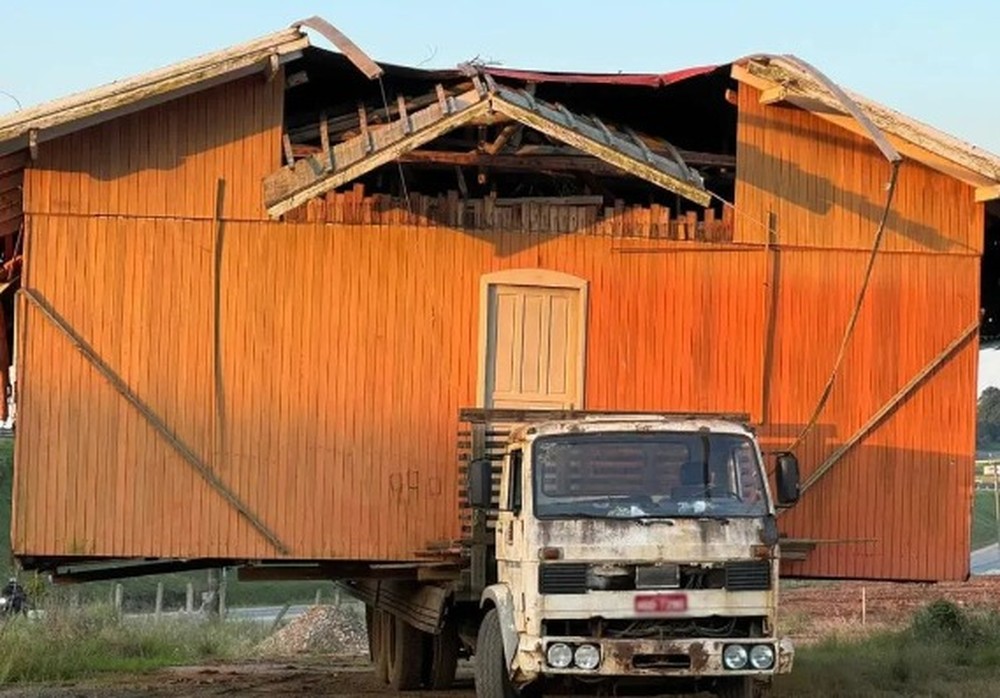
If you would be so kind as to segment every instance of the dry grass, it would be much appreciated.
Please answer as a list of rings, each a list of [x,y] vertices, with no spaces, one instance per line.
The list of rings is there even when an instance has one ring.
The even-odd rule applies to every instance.
[[[1000,615],[994,610],[963,609],[948,601],[938,601],[919,611],[904,629],[878,631],[870,627],[852,629],[842,622],[829,637],[800,647],[792,673],[779,679],[775,686],[775,698],[788,698],[804,696],[849,698],[853,697],[926,696],[951,697],[997,696],[996,676],[1000,667]]]
[[[156,622],[151,618],[137,618],[121,621],[109,607],[90,607],[82,609],[49,608],[42,619],[15,618],[5,622],[0,630],[0,684],[45,682],[91,677],[105,673],[135,673],[168,666],[216,660],[231,660],[247,656],[266,630],[258,625],[238,623],[212,623],[191,619],[175,619]]]

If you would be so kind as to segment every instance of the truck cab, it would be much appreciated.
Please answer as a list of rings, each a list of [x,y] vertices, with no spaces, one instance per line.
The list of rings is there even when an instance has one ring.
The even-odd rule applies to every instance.
[[[496,582],[483,590],[475,655],[477,696],[508,696],[525,687],[553,683],[611,687],[620,694],[632,686],[640,688],[714,690],[719,696],[749,696],[764,693],[773,675],[791,670],[794,647],[776,633],[779,549],[775,506],[756,436],[746,424],[729,418],[618,415],[547,421],[520,426],[511,432],[499,474],[499,502],[496,498],[497,472],[489,461],[473,461],[469,471],[469,500],[473,507],[496,507]],[[793,455],[780,454],[775,465],[779,505],[790,505],[798,495],[798,466]]]

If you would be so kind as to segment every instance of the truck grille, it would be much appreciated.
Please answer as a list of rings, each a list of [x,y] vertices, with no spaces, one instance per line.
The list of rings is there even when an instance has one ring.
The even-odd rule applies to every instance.
[[[769,561],[742,561],[727,563],[725,569],[726,576],[725,589],[732,591],[767,590],[771,588],[771,570]]]
[[[587,578],[588,564],[548,564],[540,566],[539,577],[539,594],[581,594],[587,592]]]

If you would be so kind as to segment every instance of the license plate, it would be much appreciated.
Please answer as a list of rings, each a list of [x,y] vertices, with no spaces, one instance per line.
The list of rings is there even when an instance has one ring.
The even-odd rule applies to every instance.
[[[687,609],[687,598],[685,594],[656,594],[654,595],[637,595],[634,600],[634,607],[636,612],[640,614],[664,614],[685,612]]]

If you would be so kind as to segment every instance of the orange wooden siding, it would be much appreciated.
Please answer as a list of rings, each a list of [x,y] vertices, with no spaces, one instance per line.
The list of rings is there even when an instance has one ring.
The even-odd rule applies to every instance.
[[[773,364],[764,434],[767,447],[787,447],[809,419],[827,381],[862,282],[865,265],[885,200],[890,167],[871,143],[799,109],[759,105],[759,92],[743,84],[739,92],[738,160],[736,240],[763,242],[769,214],[773,214],[779,268]],[[972,340],[810,490],[795,509],[782,515],[784,531],[795,537],[874,542],[821,544],[806,562],[788,564],[789,573],[829,576],[935,579],[964,577],[967,571],[975,434],[977,343]],[[972,188],[908,160],[902,166],[882,249],[858,323],[831,397],[814,430],[797,451],[806,476],[979,317],[979,256],[984,228],[983,207],[975,203]]]
[[[267,217],[263,207],[261,179],[281,165],[280,139],[284,80],[280,76],[268,83],[256,75],[143,110],[42,144],[33,170],[28,209],[32,214],[123,215],[211,219],[214,214],[217,178],[224,177],[228,184],[224,214],[230,218],[255,220]]]
[[[760,222],[776,211],[779,244],[776,320],[764,433],[767,446],[786,446],[808,417],[827,378],[863,272],[877,216],[884,177],[861,160],[878,156],[840,131],[797,149],[797,133],[830,128],[813,119],[756,133],[770,119],[801,119],[804,115],[760,107],[742,86],[735,244],[594,235],[588,218],[555,232],[465,229],[397,214],[366,223],[262,222],[259,179],[278,165],[279,90],[250,80],[156,109],[175,117],[141,114],[97,128],[116,134],[145,132],[149,120],[177,120],[177,140],[156,157],[181,169],[127,171],[108,179],[103,131],[42,145],[49,158],[27,173],[28,246],[25,285],[43,296],[179,437],[210,465],[298,558],[411,559],[431,542],[458,537],[457,410],[475,404],[481,274],[509,268],[546,268],[589,281],[585,406],[594,409],[739,411],[761,418],[767,265]],[[278,553],[185,463],[33,307],[22,300],[23,368],[19,408],[14,543],[17,554],[266,558]],[[814,538],[875,538],[876,543],[824,546],[792,572],[940,580],[966,574],[974,428],[976,347],[967,346],[781,519],[789,534]],[[977,317],[981,215],[968,188],[907,163],[900,181],[899,208],[838,383],[816,430],[800,451],[806,474]],[[227,179],[227,210],[223,236],[221,326],[224,427],[216,425],[213,331],[214,228],[211,218],[216,176]],[[217,137],[211,159],[189,143],[188,128],[216,129],[252,113],[258,121]],[[815,183],[827,177],[843,190],[832,203],[813,204]],[[165,184],[183,195],[148,202],[139,191]],[[844,147],[865,177],[836,169]],[[142,143],[128,136],[115,157],[126,160]],[[538,211],[560,221],[561,211]]]

